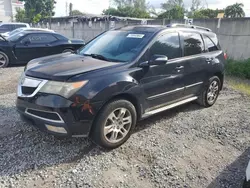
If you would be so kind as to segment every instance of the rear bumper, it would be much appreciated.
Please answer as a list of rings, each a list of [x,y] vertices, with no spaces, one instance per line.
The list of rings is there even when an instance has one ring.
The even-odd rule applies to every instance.
[[[38,128],[42,131],[58,136],[63,136],[68,137],[75,136],[88,137],[92,124],[92,119],[84,120],[78,118],[78,109],[72,108],[72,102],[62,97],[54,95],[38,95],[32,98],[22,98],[18,97],[16,103],[17,109],[21,116],[21,118],[29,124],[33,125]],[[89,113],[87,112],[81,112],[81,114],[84,118],[84,113]],[[86,117],[89,114],[85,114]]]

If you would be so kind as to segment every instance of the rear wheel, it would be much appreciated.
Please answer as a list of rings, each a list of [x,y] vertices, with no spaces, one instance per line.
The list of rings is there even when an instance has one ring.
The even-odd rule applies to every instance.
[[[212,76],[214,77],[210,78],[208,83],[204,90],[201,94],[198,100],[198,103],[203,106],[205,107],[209,107],[215,104],[216,101],[219,95],[220,90],[221,86],[221,82],[219,78],[216,76]]]
[[[0,51],[0,68],[3,68],[8,66],[9,64],[9,59],[7,55],[3,52]]]
[[[101,111],[98,116],[91,133],[91,137],[95,143],[105,148],[109,149],[113,149],[120,146],[121,145],[125,142],[127,141],[131,134],[131,133],[135,126],[137,117],[136,116],[136,112],[135,108],[132,103],[126,100],[117,100],[107,104]]]

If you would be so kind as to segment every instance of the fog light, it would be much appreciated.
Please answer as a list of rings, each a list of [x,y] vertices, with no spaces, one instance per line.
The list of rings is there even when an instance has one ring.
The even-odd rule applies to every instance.
[[[50,131],[64,134],[67,134],[67,131],[62,127],[58,127],[50,125],[45,124],[46,128]]]

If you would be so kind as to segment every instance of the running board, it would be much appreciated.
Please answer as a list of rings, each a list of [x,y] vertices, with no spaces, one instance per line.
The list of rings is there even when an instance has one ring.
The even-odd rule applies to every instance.
[[[147,118],[145,117],[150,116],[161,112],[175,107],[185,104],[198,99],[198,97],[191,97],[193,98],[189,98],[175,103],[159,108],[145,113],[142,118]]]

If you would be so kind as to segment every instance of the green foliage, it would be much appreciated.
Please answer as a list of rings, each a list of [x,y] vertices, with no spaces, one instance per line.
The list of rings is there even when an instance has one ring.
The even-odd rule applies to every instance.
[[[147,5],[146,0],[115,0],[115,3],[119,6],[116,8],[110,8],[103,11],[103,14],[108,15],[124,17],[128,17],[143,18],[150,18],[150,14],[147,10]]]
[[[144,18],[150,18],[150,14],[147,12],[131,6],[127,6],[123,7],[118,7],[117,9],[113,8],[110,8],[103,11],[104,14],[107,15],[118,16],[123,17],[127,17]]]
[[[240,61],[236,61],[231,59],[229,59],[226,64],[226,73],[229,75],[238,77],[243,78],[250,79],[250,59]]]
[[[163,18],[172,19],[183,19],[184,17],[184,12],[185,12],[184,8],[179,6],[180,5],[175,5],[173,8],[159,15],[158,18],[163,19]]]
[[[18,8],[16,8],[16,12],[15,19],[17,22],[27,22],[26,14],[24,9]]]
[[[227,7],[226,6],[225,13],[225,17],[230,18],[245,17],[245,13],[243,9],[244,5],[241,3],[236,3],[232,5],[231,5]]]
[[[194,14],[189,17],[194,18],[216,18],[219,12],[220,13],[224,12],[224,10],[215,9],[217,10],[209,9],[199,9],[201,10],[197,10],[192,13]]]
[[[166,2],[161,4],[162,8],[167,11],[169,11],[177,6],[180,7],[184,8],[184,5],[183,0],[167,0]]]
[[[19,0],[25,2],[25,13],[29,23],[30,22],[36,23],[40,21],[41,19],[46,18],[47,18],[54,15],[53,9],[55,8],[55,3],[57,3],[53,0]]]
[[[72,16],[76,16],[83,15],[85,14],[78,10],[72,10],[70,15]]]

